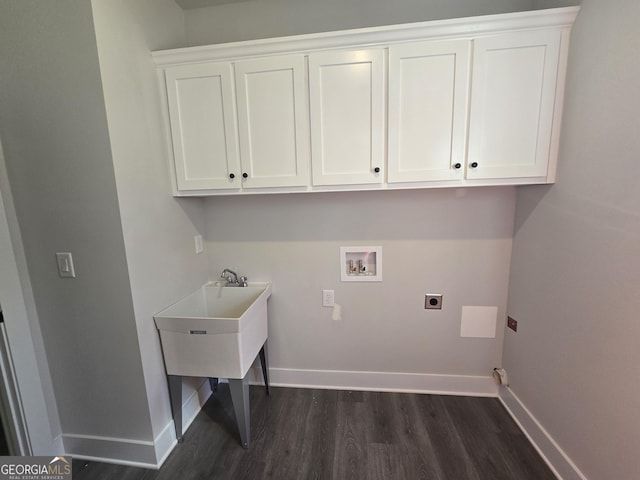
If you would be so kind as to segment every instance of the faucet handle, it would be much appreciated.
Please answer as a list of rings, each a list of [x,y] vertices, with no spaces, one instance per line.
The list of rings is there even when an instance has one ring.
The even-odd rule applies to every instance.
[[[241,276],[238,282],[240,286],[246,287],[247,285],[248,278],[245,276]]]

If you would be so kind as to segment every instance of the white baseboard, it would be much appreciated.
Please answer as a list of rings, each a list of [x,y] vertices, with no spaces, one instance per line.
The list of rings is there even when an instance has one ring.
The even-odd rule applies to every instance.
[[[174,423],[171,419],[157,437],[152,441],[146,441],[86,435],[70,434],[62,434],[62,440],[66,454],[76,458],[100,462],[154,469],[159,469],[173,449],[177,444]],[[211,394],[208,380],[204,380],[194,392],[183,403],[183,431],[187,430]]]
[[[401,373],[353,371],[304,370],[293,369],[269,368],[270,385],[278,386],[326,389],[421,393],[489,397],[497,397],[498,390],[492,376],[439,375],[433,374]]]
[[[154,444],[156,463],[153,467],[149,467],[147,468],[159,469],[177,444],[174,422],[170,421],[155,439]]]
[[[42,456],[55,455],[62,456],[66,455],[63,440],[61,434],[57,434],[52,440],[50,446],[41,452],[22,452],[16,455],[26,456],[33,455],[38,456]]]
[[[183,403],[183,433],[187,430],[198,414],[212,393],[208,379],[204,379],[198,386],[198,387]],[[173,433],[175,439],[175,429]],[[171,422],[171,426],[173,427],[173,422]]]
[[[498,396],[504,406],[523,432],[527,437],[559,480],[588,480],[578,468],[516,395],[509,387],[500,387]]]
[[[154,469],[158,468],[156,461],[156,455],[153,441],[146,441],[78,434],[62,434],[66,454],[79,459]]]

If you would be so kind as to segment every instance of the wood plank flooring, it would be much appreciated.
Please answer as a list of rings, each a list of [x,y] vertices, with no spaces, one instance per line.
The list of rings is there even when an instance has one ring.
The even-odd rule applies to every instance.
[[[272,387],[270,397],[265,396],[264,387],[250,386],[252,443],[248,451],[241,448],[227,384],[220,384],[218,391],[208,401],[185,434],[185,441],[176,447],[159,471],[73,460],[73,480],[180,480],[203,479],[255,480],[259,479],[296,480],[300,479],[433,480],[551,480],[556,479],[497,399],[415,394],[339,391]]]

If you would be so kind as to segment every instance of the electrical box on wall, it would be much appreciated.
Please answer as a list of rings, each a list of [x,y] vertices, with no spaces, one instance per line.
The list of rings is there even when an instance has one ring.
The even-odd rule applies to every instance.
[[[374,247],[340,247],[340,257],[341,281],[354,281],[358,282],[375,281],[382,281],[382,246],[376,246]]]

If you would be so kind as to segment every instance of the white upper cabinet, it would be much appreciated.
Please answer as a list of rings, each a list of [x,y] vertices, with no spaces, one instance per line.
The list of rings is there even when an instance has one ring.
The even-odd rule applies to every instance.
[[[383,49],[369,49],[353,51],[333,51],[309,54],[309,78],[313,185],[381,184],[383,178],[385,126],[384,109],[385,100],[383,58]]]
[[[174,195],[201,195],[507,185],[551,183],[555,178],[570,31],[580,7],[563,8],[425,22],[230,43],[153,52],[161,86]]]
[[[243,188],[306,186],[309,181],[309,120],[307,104],[304,55],[295,55],[264,58],[240,61],[235,63],[235,72]]]
[[[216,189],[221,188],[233,188],[229,178],[229,172],[239,171],[237,136],[231,66],[227,63],[214,63],[210,64],[183,65],[166,68],[165,76],[170,128],[173,150],[173,156],[177,188],[182,191]]]
[[[460,40],[447,42],[423,42],[389,47],[388,182],[442,181],[463,179],[465,161],[467,105],[469,75],[470,41]]]
[[[473,66],[472,94],[470,112],[469,145],[467,179],[501,179],[529,177],[547,178],[550,163],[552,128],[559,128],[559,118],[553,118],[556,101],[561,32],[556,29],[526,32],[517,32],[475,40]]]

